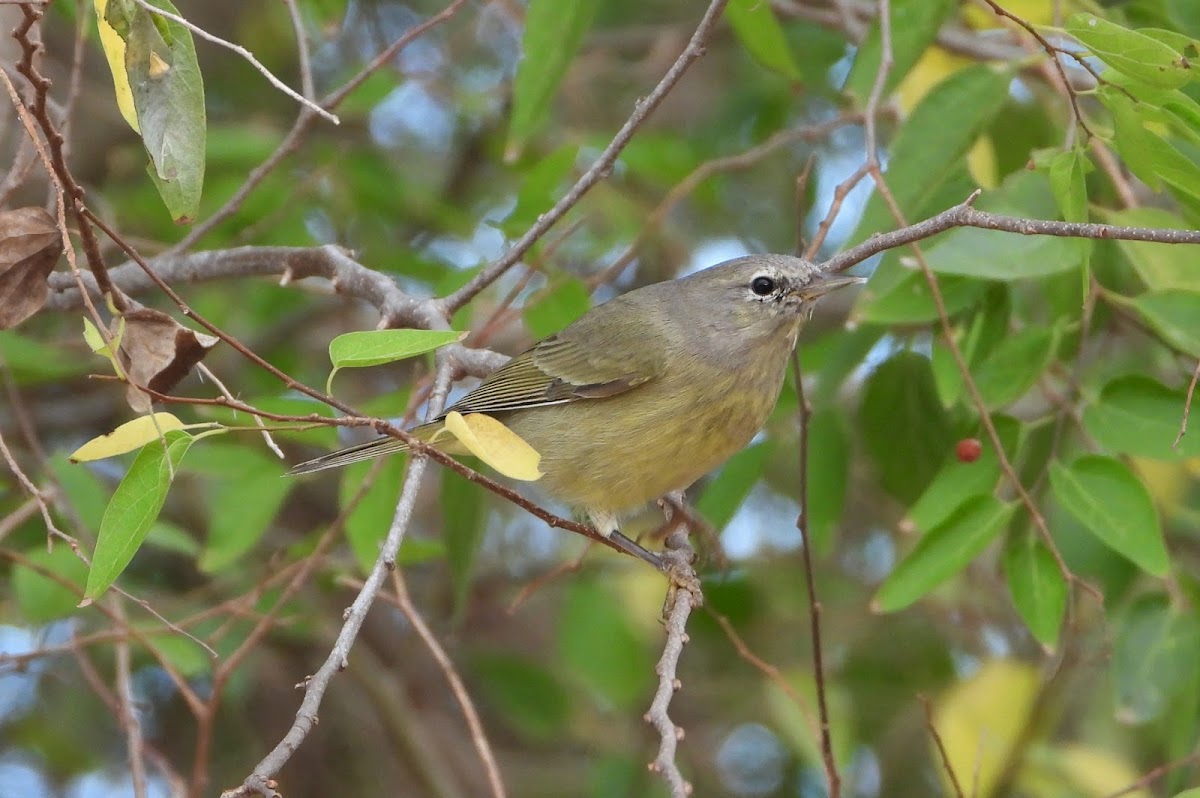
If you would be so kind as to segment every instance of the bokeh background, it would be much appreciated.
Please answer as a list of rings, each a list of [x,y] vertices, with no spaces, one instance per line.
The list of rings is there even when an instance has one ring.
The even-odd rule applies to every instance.
[[[1100,542],[1050,494],[1048,462],[1114,446],[1078,420],[1113,377],[1135,374],[1164,384],[1155,430],[1177,428],[1190,350],[1100,304],[1081,322],[1089,281],[1132,293],[1149,258],[1183,275],[1194,254],[1100,242],[1068,270],[1011,281],[963,276],[947,279],[954,333],[965,343],[982,318],[999,318],[996,338],[1062,323],[1051,352],[1022,391],[990,407],[1070,568],[1105,599],[1072,585],[1068,617],[1036,637],[1012,599],[1006,552],[1032,534],[1027,512],[919,602],[887,614],[871,601],[918,539],[975,492],[1012,500],[976,410],[964,396],[927,303],[839,295],[826,301],[802,337],[800,351],[812,404],[809,505],[834,748],[846,796],[954,795],[933,743],[923,697],[967,795],[1110,796],[1153,768],[1195,753],[1200,717],[1195,447],[1150,458],[1115,452],[1152,494],[1172,558],[1169,576],[1151,576]],[[94,607],[76,609],[87,568],[61,542],[47,553],[45,524],[7,468],[0,482],[0,797],[9,798],[132,796],[126,735],[113,706],[120,645],[133,626],[129,688],[147,741],[148,795],[214,795],[239,783],[293,722],[303,679],[322,662],[393,514],[404,458],[297,481],[253,432],[205,440],[187,454],[158,523],[118,584],[229,657],[303,562],[314,570],[226,679],[203,650],[127,599],[120,624]],[[513,76],[521,62],[526,6],[515,0],[473,2],[376,71],[338,110],[341,126],[318,123],[232,214],[189,249],[340,244],[417,296],[443,295],[465,282],[548,209],[594,158],[682,50],[705,6],[669,0],[596,2],[593,20],[535,134],[519,153],[508,153]],[[748,32],[720,22],[706,52],[637,134],[611,173],[521,263],[455,317],[454,328],[474,331],[468,343],[512,354],[616,293],[750,252],[789,252],[815,234],[841,183],[865,162],[862,99],[844,95],[876,3],[764,0],[787,56],[754,57]],[[478,708],[510,796],[665,796],[648,767],[658,740],[642,719],[657,678],[664,580],[640,564],[596,549],[565,573],[586,543],[437,468],[426,479],[400,561],[415,603],[446,649]],[[706,605],[692,617],[671,716],[687,731],[678,758],[698,796],[822,796],[827,789],[814,730],[815,682],[800,536],[797,401],[792,385],[755,444],[688,494],[719,534],[699,541]],[[1029,171],[1036,154],[1087,141],[1035,43],[980,5],[895,0],[895,36],[919,29],[935,5],[942,39],[896,43],[904,57],[877,116],[883,163],[930,92],[984,63],[1009,83],[985,114],[967,102],[947,105],[909,140],[970,129],[964,142],[906,155],[900,188],[913,221],[961,201],[976,186],[997,190],[1012,214],[1061,218],[1044,171]],[[448,682],[400,609],[381,599],[322,705],[320,722],[278,778],[287,797],[487,795],[482,767]],[[108,500],[132,456],[70,466],[67,453],[132,417],[121,385],[88,377],[106,367],[83,343],[78,313],[43,313],[0,337],[0,431],[25,471],[52,496],[56,521],[89,551]],[[146,174],[143,145],[118,114],[90,3],[55,1],[40,28],[54,99],[65,103],[76,46],[82,55],[71,116],[69,162],[93,210],[150,257],[183,238]],[[192,306],[284,371],[313,386],[324,385],[332,336],[377,325],[378,312],[315,281],[242,278],[178,287]],[[197,42],[209,116],[202,220],[225,204],[283,140],[299,108],[229,50]],[[444,6],[427,0],[297,0],[318,98],[335,89],[409,28]],[[298,85],[296,38],[284,2],[180,1],[181,15],[247,49],[291,85]],[[1194,227],[1194,202],[1171,187],[1157,194],[1121,167],[1121,153],[1100,142],[1115,166],[1086,177],[1094,220]],[[336,396],[381,417],[412,419],[422,412],[432,359],[339,372]],[[222,345],[205,362],[234,394],[260,408],[301,414],[320,410]],[[1138,0],[1095,9],[1121,24],[1200,34],[1190,3]],[[896,224],[862,227],[870,179],[846,195],[820,256]],[[291,463],[359,439],[362,431],[325,429],[277,435]],[[1127,794],[1170,795],[1197,780],[1196,759]],[[374,485],[326,550],[313,549],[369,471]],[[1041,25],[1085,4],[1027,0],[1006,7]],[[6,207],[46,203],[47,179],[36,163]],[[166,662],[219,711],[200,723],[163,667]],[[17,169],[23,130],[6,102],[1,144]],[[982,263],[1043,257],[978,243],[963,256]],[[985,445],[979,464],[957,462],[955,443],[979,437]],[[234,420],[199,405],[172,409],[186,421]],[[1159,125],[1190,162],[1200,139]],[[1096,129],[1112,130],[1095,98],[1080,98]],[[0,59],[11,77],[20,49],[3,36]],[[176,392],[212,396],[212,385],[192,375]],[[647,534],[661,520],[654,510],[625,528]],[[0,28],[13,28],[20,12],[0,5]],[[1087,73],[1064,57],[1072,78],[1086,89]],[[1020,383],[1027,375],[1010,369],[992,380]],[[797,197],[797,178],[811,158],[812,174]],[[173,313],[161,295],[138,299]]]

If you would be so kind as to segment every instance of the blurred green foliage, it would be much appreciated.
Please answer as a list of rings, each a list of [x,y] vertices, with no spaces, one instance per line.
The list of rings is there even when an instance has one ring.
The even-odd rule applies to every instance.
[[[921,243],[940,292],[936,300],[910,249],[893,250],[861,267],[871,278],[852,305],[828,302],[801,336],[800,351],[811,414],[807,510],[825,655],[824,680],[845,796],[952,794],[917,696],[928,696],[951,764],[973,795],[1108,796],[1165,762],[1193,757],[1130,795],[1171,795],[1195,782],[1200,725],[1200,485],[1200,450],[1194,430],[1178,442],[1200,346],[1200,274],[1192,247],[1029,236],[962,228]],[[0,683],[25,697],[0,713],[3,762],[69,785],[100,771],[125,773],[124,738],[109,701],[124,639],[157,785],[165,762],[204,795],[240,783],[295,717],[299,683],[321,663],[391,524],[407,463],[403,456],[295,483],[245,415],[215,404],[172,405],[181,418],[245,428],[166,460],[160,443],[111,461],[69,465],[63,455],[132,417],[106,363],[86,349],[75,312],[41,314],[0,336],[0,366],[8,385],[0,433],[93,570],[59,538],[47,552],[45,519],[16,478],[0,476]],[[666,1],[533,0],[468,5],[371,74],[336,110],[342,124],[315,123],[257,180],[301,112],[240,57],[197,39],[207,117],[201,221],[228,209],[188,250],[338,244],[415,296],[446,296],[500,255],[584,172],[683,47],[703,7]],[[705,54],[636,135],[611,172],[520,263],[450,320],[472,344],[514,353],[618,292],[750,251],[792,251],[798,231],[811,241],[843,181],[865,161],[861,122],[883,52],[880,25],[850,2],[859,48],[828,3],[732,1]],[[1044,56],[1032,57],[997,18],[949,2],[893,1],[892,60],[876,127],[888,185],[905,220],[916,222],[985,189],[976,207],[1013,216],[1195,230],[1200,222],[1200,19],[1187,0],[1141,0],[1098,7],[1027,0],[1004,4],[1081,59],[1058,56],[1078,93],[1079,121]],[[642,720],[656,681],[664,580],[634,562],[597,550],[569,569],[584,545],[453,474],[430,468],[398,559],[413,596],[473,696],[511,796],[660,796],[665,788],[644,766],[658,745]],[[678,759],[700,796],[823,795],[808,603],[800,552],[798,396],[790,385],[762,437],[690,492],[716,535],[698,539],[707,605],[692,618],[671,714],[687,731]],[[477,753],[447,681],[399,609],[381,598],[322,707],[319,725],[279,776],[286,795],[486,795]],[[280,285],[277,276],[176,284],[190,306],[296,380],[320,388],[330,375],[329,341],[378,324],[376,310],[313,279]],[[118,115],[89,4],[83,4],[84,58],[69,159],[92,208],[150,257],[184,238],[146,169],[146,146]],[[437,0],[296,0],[317,99],[335,91],[406,30],[444,8]],[[296,37],[285,4],[218,1],[179,4],[185,18],[245,47],[290,85],[300,86]],[[365,411],[408,422],[424,413],[432,359],[420,356],[341,373],[335,395]],[[331,415],[225,345],[204,361],[234,396],[270,413]],[[901,225],[869,178],[846,196],[822,255]],[[76,6],[53,2],[43,25],[56,102],[66,98]],[[290,463],[372,433],[325,428],[274,432]],[[108,593],[93,608],[76,605],[128,564],[116,584],[219,652],[217,659],[139,606]],[[841,119],[844,125],[730,162],[781,131]],[[218,708],[211,725],[198,724],[170,673]],[[37,170],[8,204],[43,204],[47,185]],[[193,374],[175,393],[214,398],[215,386]],[[138,299],[182,318],[167,298],[149,291]],[[659,521],[651,512],[623,528],[649,534]],[[814,168],[798,208],[796,179],[811,157]],[[984,411],[942,331],[941,311]],[[9,125],[1,143],[14,153],[23,132]],[[978,440],[979,459],[961,458],[959,443]],[[44,646],[46,657],[5,659]]]

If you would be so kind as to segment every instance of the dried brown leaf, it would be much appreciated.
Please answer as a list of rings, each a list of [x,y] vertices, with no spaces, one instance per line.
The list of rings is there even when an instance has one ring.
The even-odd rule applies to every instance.
[[[0,213],[0,329],[11,328],[33,315],[44,305],[48,295],[47,279],[63,250],[61,236],[52,217],[40,207],[27,207]]]
[[[148,308],[139,308],[124,314],[125,330],[120,349],[121,364],[131,382],[127,392],[127,401],[136,412],[149,412],[153,399],[135,386],[144,386],[158,392],[167,392],[183,379],[219,340],[215,337],[194,331],[182,326],[167,314]]]

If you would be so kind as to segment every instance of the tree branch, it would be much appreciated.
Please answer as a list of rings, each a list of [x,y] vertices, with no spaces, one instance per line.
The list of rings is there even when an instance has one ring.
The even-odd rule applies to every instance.
[[[688,640],[686,625],[693,609],[701,605],[703,601],[700,585],[692,564],[695,558],[695,553],[689,542],[685,526],[668,535],[663,554],[671,580],[664,609],[666,638],[662,655],[656,666],[658,686],[649,709],[643,718],[660,734],[659,752],[649,766],[650,771],[659,773],[667,783],[672,798],[685,798],[691,794],[693,788],[683,777],[675,760],[678,742],[684,737],[684,730],[674,724],[667,713],[674,693],[682,686],[677,676],[678,661]],[[668,504],[663,507],[669,513],[673,512]]]
[[[894,231],[876,235],[832,257],[822,264],[822,269],[831,272],[841,272],[875,255],[894,248],[924,239],[957,227],[971,227],[1027,235],[1040,235],[1107,240],[1122,240],[1174,244],[1200,244],[1200,230],[1134,227],[1104,224],[1030,219],[1000,215],[975,209],[972,205],[981,192],[977,191],[963,202],[921,222],[902,227]]]

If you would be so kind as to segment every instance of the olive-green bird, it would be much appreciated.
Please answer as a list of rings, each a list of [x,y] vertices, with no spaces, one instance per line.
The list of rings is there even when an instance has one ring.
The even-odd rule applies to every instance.
[[[513,358],[445,412],[482,413],[499,420],[541,454],[539,483],[550,495],[586,512],[596,529],[630,553],[661,567],[660,560],[618,532],[617,516],[674,491],[683,490],[743,448],[762,427],[779,397],[791,351],[818,298],[835,289],[859,282],[861,278],[824,274],[806,260],[782,255],[754,255],[731,260],[679,279],[644,286],[597,306],[561,331]],[[403,441],[383,437],[296,465],[292,474],[313,472],[405,450]],[[442,427],[445,414],[409,432],[426,442]],[[467,453],[456,440],[442,436],[436,446],[450,455]]]

